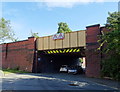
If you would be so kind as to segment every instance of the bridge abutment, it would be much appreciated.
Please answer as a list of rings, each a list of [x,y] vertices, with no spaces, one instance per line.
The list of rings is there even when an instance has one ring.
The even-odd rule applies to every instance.
[[[99,36],[100,34],[100,26],[98,23],[97,25],[89,26],[86,27],[86,76],[91,77],[100,77],[100,72],[101,66],[100,65],[101,59],[101,55],[100,51],[97,50],[99,46],[98,40],[99,40],[98,34]]]

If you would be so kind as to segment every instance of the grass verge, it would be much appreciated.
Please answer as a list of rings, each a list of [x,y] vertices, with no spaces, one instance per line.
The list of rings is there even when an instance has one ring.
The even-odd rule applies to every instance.
[[[14,73],[31,73],[29,72],[24,71],[13,69],[2,69],[2,70],[5,74]]]

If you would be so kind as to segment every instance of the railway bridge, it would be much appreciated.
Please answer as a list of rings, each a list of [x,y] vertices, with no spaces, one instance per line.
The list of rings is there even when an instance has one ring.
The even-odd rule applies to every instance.
[[[76,31],[68,33],[61,33],[49,36],[43,37],[39,37],[36,41],[36,45],[38,53],[37,55],[38,61],[37,66],[38,64],[37,72],[59,72],[61,66],[64,65],[72,66],[75,65],[79,65],[80,63],[79,58],[81,58],[85,57],[86,40],[86,31],[84,30],[80,30],[82,31]]]
[[[100,75],[100,71],[101,67],[100,63],[103,56],[97,49],[99,46],[99,42],[98,44],[99,36],[97,35],[101,35],[104,32],[109,31],[104,27],[100,27],[100,24],[96,24],[96,25],[87,26],[85,30],[81,30],[68,33],[61,33],[57,34],[38,38],[30,37],[26,40],[16,42],[6,43],[0,45],[0,61],[2,61],[0,65],[0,67],[5,68],[18,68],[21,70],[33,72],[39,73],[37,72],[58,72],[61,65],[67,65],[72,66],[70,65],[75,65],[79,64],[79,60],[81,60],[85,61],[84,63],[86,71],[85,74],[90,77],[99,77]]]

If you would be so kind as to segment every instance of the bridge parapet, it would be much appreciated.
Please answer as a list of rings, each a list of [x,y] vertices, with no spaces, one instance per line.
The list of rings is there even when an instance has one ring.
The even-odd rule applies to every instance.
[[[37,38],[36,44],[37,46],[37,50],[46,50],[55,49],[70,48],[81,47],[85,47],[86,45],[86,31],[84,30],[80,30],[82,31],[77,31],[66,33],[64,35],[64,39],[58,39],[54,40],[53,37],[53,35],[49,36],[41,37]]]

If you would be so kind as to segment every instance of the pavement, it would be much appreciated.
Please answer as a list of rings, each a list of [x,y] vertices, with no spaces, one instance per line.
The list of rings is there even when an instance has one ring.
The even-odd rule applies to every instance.
[[[75,75],[63,73],[42,73],[36,74],[32,73],[22,74],[16,74],[12,73],[10,74],[6,74],[2,76],[1,77],[2,80],[0,80],[0,84],[2,85],[1,90],[116,90],[120,91],[120,82],[116,81],[103,79],[93,78],[89,78],[84,75]]]

